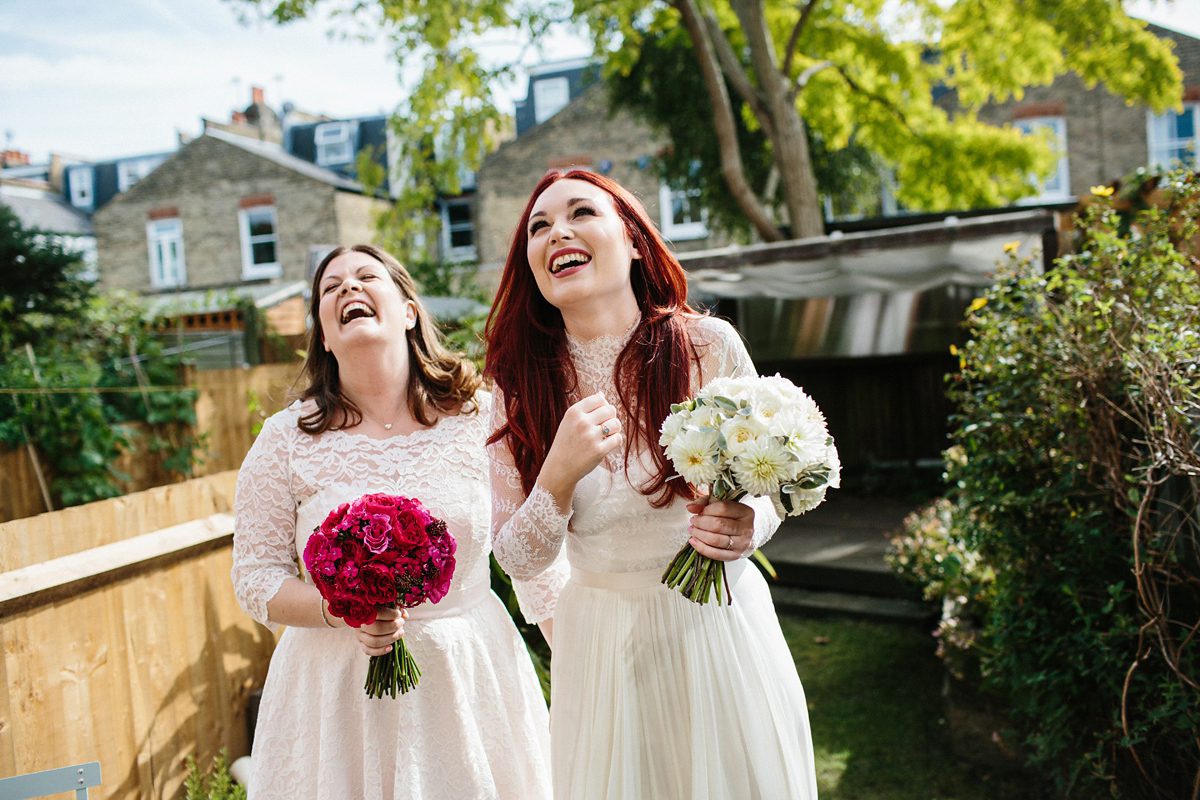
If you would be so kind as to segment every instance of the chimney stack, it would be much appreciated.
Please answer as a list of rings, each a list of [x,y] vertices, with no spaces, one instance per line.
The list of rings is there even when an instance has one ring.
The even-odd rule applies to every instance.
[[[259,105],[264,104],[264,93],[262,87],[251,87],[252,93],[252,105]]]

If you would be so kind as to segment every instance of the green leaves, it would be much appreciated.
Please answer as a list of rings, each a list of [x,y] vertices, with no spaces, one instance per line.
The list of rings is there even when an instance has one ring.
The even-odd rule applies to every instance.
[[[1076,253],[1059,259],[1048,273],[1013,254],[983,303],[965,321],[971,340],[960,351],[962,370],[950,386],[959,410],[954,437],[963,450],[948,460],[948,476],[958,489],[945,526],[996,571],[982,636],[991,644],[979,663],[985,676],[1008,696],[1032,760],[1066,791],[1084,796],[1142,791],[1152,780],[1166,796],[1186,796],[1200,767],[1196,741],[1200,696],[1190,678],[1200,667],[1197,643],[1185,634],[1200,622],[1200,579],[1189,541],[1195,541],[1200,387],[1195,337],[1187,334],[1200,328],[1200,282],[1181,248],[1194,233],[1200,187],[1194,176],[1175,188],[1172,217],[1154,210],[1124,222],[1108,200],[1099,200],[1083,221]],[[1134,758],[1150,766],[1149,774],[1138,771]]]

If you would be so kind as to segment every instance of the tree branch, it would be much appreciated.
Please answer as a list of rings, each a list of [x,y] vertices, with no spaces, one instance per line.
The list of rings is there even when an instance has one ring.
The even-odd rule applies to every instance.
[[[750,79],[741,63],[736,56],[711,8],[703,13],[702,17],[715,53],[725,77],[738,94],[750,108],[769,139],[773,138],[773,124],[764,104],[763,97]]]
[[[848,72],[844,66],[832,65],[854,92],[860,93],[891,111],[903,126],[912,132],[916,133],[908,122],[903,110],[886,98],[868,91],[861,86]]]
[[[784,59],[781,72],[785,75],[790,75],[791,67],[799,37],[816,5],[817,0],[807,0],[791,33],[785,49]]]
[[[790,97],[794,101],[798,95],[805,87],[808,81],[817,73],[826,68],[834,66],[833,61],[825,60],[813,64],[806,68],[797,78],[789,92]]]
[[[765,208],[759,201],[747,181],[738,146],[737,133],[731,104],[717,59],[694,0],[672,0],[672,4],[679,12],[692,40],[713,108],[714,126],[718,140],[723,175],[735,199],[764,241],[779,241],[783,237]]]

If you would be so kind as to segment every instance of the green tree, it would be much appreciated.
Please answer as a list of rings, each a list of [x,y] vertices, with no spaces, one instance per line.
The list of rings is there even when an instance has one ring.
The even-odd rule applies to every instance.
[[[976,113],[989,98],[1020,97],[1026,86],[1043,85],[1072,69],[1090,85],[1102,81],[1111,91],[1159,110],[1181,104],[1181,76],[1170,49],[1111,0],[960,0],[948,5],[920,0],[803,0],[797,3],[774,0],[485,0],[235,0],[262,10],[281,23],[307,15],[320,5],[390,38],[402,62],[421,61],[422,72],[393,121],[412,168],[412,187],[400,201],[406,209],[429,208],[436,193],[457,190],[457,164],[477,165],[497,117],[495,88],[499,79],[513,76],[515,64],[486,60],[484,42],[503,38],[537,44],[564,24],[587,28],[609,74],[631,70],[647,37],[677,29],[687,32],[712,110],[708,126],[718,143],[722,175],[741,211],[764,240],[780,240],[782,221],[796,237],[822,233],[822,218],[808,130],[836,151],[854,140],[893,169],[901,202],[930,209],[1003,203],[1033,191],[1031,176],[1049,173],[1054,159],[1047,142],[982,123]],[[738,138],[738,117],[765,136],[781,196],[781,217],[748,173]],[[955,91],[961,112],[951,116],[932,101],[937,86]]]
[[[39,233],[25,228],[10,208],[0,203],[0,352],[27,343],[33,344],[49,333],[56,320],[79,313],[93,295],[92,284],[79,278],[84,265],[81,256]]]

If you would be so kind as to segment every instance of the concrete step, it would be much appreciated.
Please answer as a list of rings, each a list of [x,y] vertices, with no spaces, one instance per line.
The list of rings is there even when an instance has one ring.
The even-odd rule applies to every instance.
[[[864,595],[831,591],[813,591],[772,584],[771,595],[778,612],[805,616],[847,615],[861,618],[928,625],[933,625],[937,617],[937,609],[931,604],[914,600]]]

